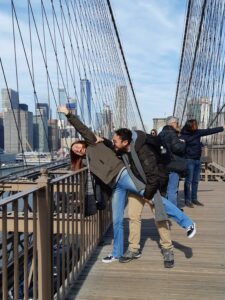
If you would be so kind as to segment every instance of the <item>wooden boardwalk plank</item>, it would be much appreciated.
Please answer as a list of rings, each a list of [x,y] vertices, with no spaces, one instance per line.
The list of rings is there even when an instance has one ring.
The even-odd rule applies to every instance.
[[[225,299],[225,186],[225,182],[211,182],[205,183],[201,182],[199,190],[199,200],[204,203],[205,207],[186,208],[184,209],[197,224],[197,235],[192,239],[187,239],[185,230],[179,227],[173,222],[171,233],[175,248],[175,267],[172,269],[165,269],[163,265],[163,261],[158,242],[158,236],[150,210],[146,205],[144,209],[142,225],[142,237],[141,241],[143,248],[142,257],[127,264],[123,264],[116,262],[109,264],[103,264],[100,259],[111,252],[112,231],[108,232],[105,238],[105,245],[98,247],[78,280],[71,289],[67,299],[88,300],[119,300],[132,299],[177,300],[201,300],[205,299],[216,300]],[[125,219],[125,235],[127,241],[128,229],[128,223]]]

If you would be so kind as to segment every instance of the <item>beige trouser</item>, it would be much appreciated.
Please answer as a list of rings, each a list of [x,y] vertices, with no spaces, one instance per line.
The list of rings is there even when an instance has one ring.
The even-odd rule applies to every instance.
[[[143,208],[146,203],[146,201],[141,197],[135,194],[129,193],[128,196],[128,207],[129,229],[129,239],[128,237],[129,245],[129,250],[132,251],[137,251],[140,247],[141,221],[141,216]],[[157,227],[160,238],[160,244],[162,248],[167,249],[173,249],[172,241],[171,241],[169,225],[167,221],[162,221],[156,222],[155,220],[156,227]],[[154,215],[154,206],[150,206],[153,213]]]

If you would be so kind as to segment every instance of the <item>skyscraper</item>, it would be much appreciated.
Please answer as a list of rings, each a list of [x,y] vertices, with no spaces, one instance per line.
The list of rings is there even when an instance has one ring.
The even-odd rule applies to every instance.
[[[34,117],[34,143],[34,149],[38,151],[44,152],[48,152],[49,151],[48,140],[48,117],[49,111],[48,104],[44,103],[40,103],[36,105],[36,114]]]
[[[48,122],[48,127],[49,145],[50,151],[58,151],[59,147],[59,133],[58,120],[56,119],[50,119]]]
[[[18,92],[12,89],[1,89],[2,99],[2,108],[3,112],[13,109],[19,109],[19,96]]]
[[[127,87],[125,86],[118,86],[116,89],[116,104],[117,114],[114,114],[118,117],[117,118],[114,123],[115,123],[116,128],[124,127],[128,127],[127,112]]]
[[[86,79],[82,79],[81,82],[81,101],[80,116],[86,125],[90,127],[92,122],[91,102],[91,85],[90,81]]]
[[[48,120],[50,118],[49,109],[49,105],[46,103],[37,103],[36,106],[36,111],[41,110],[42,114],[46,116]]]
[[[3,118],[3,113],[0,113],[0,152],[3,148],[4,150],[4,133]]]
[[[15,110],[9,110],[4,113],[4,122],[3,120],[4,128],[4,147],[6,152],[13,153],[18,153],[24,151],[31,151],[33,147],[33,113],[25,110],[13,109]]]
[[[198,123],[198,127],[201,128],[207,128],[212,108],[210,100],[206,98],[200,98],[198,99],[194,99],[190,100],[187,104],[187,119],[196,119]]]

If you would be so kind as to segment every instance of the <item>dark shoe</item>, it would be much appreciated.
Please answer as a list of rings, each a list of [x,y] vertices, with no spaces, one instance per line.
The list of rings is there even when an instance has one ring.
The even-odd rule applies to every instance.
[[[108,255],[102,259],[102,262],[105,263],[111,263],[119,260],[118,259],[118,258],[113,257],[110,253],[109,255]]]
[[[192,203],[199,206],[203,206],[205,205],[197,200],[194,201],[193,199]]]
[[[194,208],[194,206],[192,202],[186,202],[185,205],[190,208]]]
[[[123,256],[119,258],[119,262],[121,263],[125,263],[129,262],[134,259],[137,259],[141,257],[141,251],[139,250],[135,252],[133,251],[127,250]]]
[[[187,228],[187,237],[190,238],[194,237],[194,236],[196,233],[196,226],[194,222],[192,225]]]
[[[167,268],[173,268],[174,266],[174,255],[173,250],[169,249],[166,249],[162,248],[162,252],[164,259],[164,267]]]

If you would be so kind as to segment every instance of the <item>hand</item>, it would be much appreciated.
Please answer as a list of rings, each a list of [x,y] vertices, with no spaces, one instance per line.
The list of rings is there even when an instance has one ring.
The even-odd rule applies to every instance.
[[[69,112],[69,110],[65,107],[67,106],[59,106],[58,105],[57,110],[59,113],[64,113],[66,116]]]
[[[225,124],[223,127],[225,131]]]
[[[95,135],[96,139],[96,143],[95,141],[96,144],[104,141],[104,139],[97,135]]]
[[[147,202],[148,205],[153,206],[154,206],[154,204],[152,200],[150,199],[146,199],[148,198],[143,197],[143,199],[146,203]]]

